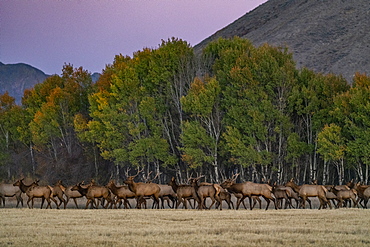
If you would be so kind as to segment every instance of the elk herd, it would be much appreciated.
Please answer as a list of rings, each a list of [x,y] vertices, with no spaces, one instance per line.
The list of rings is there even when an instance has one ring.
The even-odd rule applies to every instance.
[[[281,185],[266,183],[242,182],[237,184],[238,173],[219,184],[200,182],[202,176],[191,178],[185,183],[180,184],[174,177],[166,184],[159,184],[152,182],[154,179],[143,182],[134,182],[135,179],[143,170],[132,176],[128,175],[124,185],[118,185],[112,180],[105,186],[96,184],[93,180],[87,184],[82,182],[69,186],[64,186],[60,180],[54,186],[44,185],[39,185],[39,179],[26,185],[23,178],[11,184],[0,183],[0,205],[5,206],[5,197],[14,197],[17,201],[16,207],[23,206],[22,193],[28,196],[27,207],[34,208],[34,198],[41,198],[41,209],[46,199],[47,204],[46,208],[52,208],[52,201],[58,209],[62,206],[65,210],[71,198],[78,209],[77,198],[86,197],[86,203],[85,208],[119,208],[123,207],[127,209],[132,207],[129,199],[136,200],[136,209],[147,208],[147,200],[152,200],[152,208],[186,208],[209,209],[213,208],[222,210],[223,201],[231,209],[239,209],[241,204],[247,209],[244,199],[248,198],[251,211],[258,203],[261,209],[261,197],[266,203],[266,210],[272,206],[276,209],[289,208],[305,208],[307,203],[312,209],[312,199],[316,197],[320,203],[318,209],[324,208],[357,207],[366,208],[370,195],[370,186],[351,181],[344,185],[319,185],[316,180],[311,184],[297,185],[293,179]],[[207,199],[211,201],[210,205],[206,206]],[[236,201],[235,207],[233,201]]]

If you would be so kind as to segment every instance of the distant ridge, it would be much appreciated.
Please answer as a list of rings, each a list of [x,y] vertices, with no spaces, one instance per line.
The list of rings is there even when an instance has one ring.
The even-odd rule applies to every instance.
[[[317,72],[342,74],[350,83],[356,71],[369,74],[370,70],[370,0],[270,0],[223,28],[194,47],[198,52],[210,42],[220,37],[229,38],[237,36],[251,40],[257,46],[266,43],[276,46],[287,46],[292,53],[298,68],[305,66]]]
[[[9,95],[15,98],[17,104],[20,104],[23,93],[25,89],[33,88],[35,84],[43,82],[49,76],[40,70],[29,65],[23,63],[13,64],[4,64],[0,62],[0,94],[4,94],[7,90]]]
[[[25,89],[30,89],[34,87],[37,83],[41,83],[50,76],[46,74],[42,71],[34,67],[27,64],[22,63],[14,64],[5,64],[0,62],[0,94],[3,94],[7,91],[9,95],[15,98],[17,104],[20,104]],[[100,78],[100,73],[93,73],[91,76],[93,82],[95,82]]]

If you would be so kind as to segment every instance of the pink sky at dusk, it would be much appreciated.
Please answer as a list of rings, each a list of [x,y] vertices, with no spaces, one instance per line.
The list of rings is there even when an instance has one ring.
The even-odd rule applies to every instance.
[[[81,66],[91,72],[101,72],[105,65],[112,63],[115,55],[120,54],[132,56],[133,52],[141,50],[145,47],[155,48],[164,40],[173,37],[181,38],[194,46],[220,29],[226,26],[267,0],[0,0],[0,62],[7,64],[20,63],[27,63],[49,74],[60,74],[64,63],[70,63],[77,67]]]

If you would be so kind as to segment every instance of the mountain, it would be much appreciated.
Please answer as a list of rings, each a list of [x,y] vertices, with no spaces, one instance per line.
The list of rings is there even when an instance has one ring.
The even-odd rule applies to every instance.
[[[195,51],[198,52],[210,42],[221,37],[226,38],[237,36],[248,39],[256,46],[266,43],[276,46],[287,46],[290,52],[292,52],[298,68],[303,67],[311,68],[314,72],[341,74],[351,83],[355,72],[365,73],[370,71],[370,1],[365,0],[269,0],[243,16],[231,24],[220,30],[194,47]]]
[[[17,64],[4,64],[0,62],[0,94],[4,94],[8,90],[9,95],[15,98],[17,104],[19,104],[23,95],[24,90],[34,87],[35,84],[43,82],[49,75],[46,74],[40,70],[29,65],[21,63]]]
[[[0,94],[4,94],[7,90],[9,95],[15,98],[17,104],[20,104],[25,89],[29,89],[34,87],[36,83],[41,83],[49,76],[40,70],[29,65],[23,63],[15,64],[4,64],[0,62]],[[95,83],[100,77],[100,73],[93,73],[91,76],[93,82]]]

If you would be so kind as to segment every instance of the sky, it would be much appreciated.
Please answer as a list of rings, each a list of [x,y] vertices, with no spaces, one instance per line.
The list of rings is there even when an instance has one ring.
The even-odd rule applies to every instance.
[[[76,67],[82,67],[92,73],[97,72],[102,72],[106,65],[112,63],[115,55],[121,54],[131,56],[135,52],[147,48],[157,48],[161,41],[174,37],[187,41],[190,45],[194,46],[217,31],[228,25],[267,0],[0,0],[0,62],[6,64],[25,63],[37,68],[48,74],[61,74],[62,67],[66,62]]]

